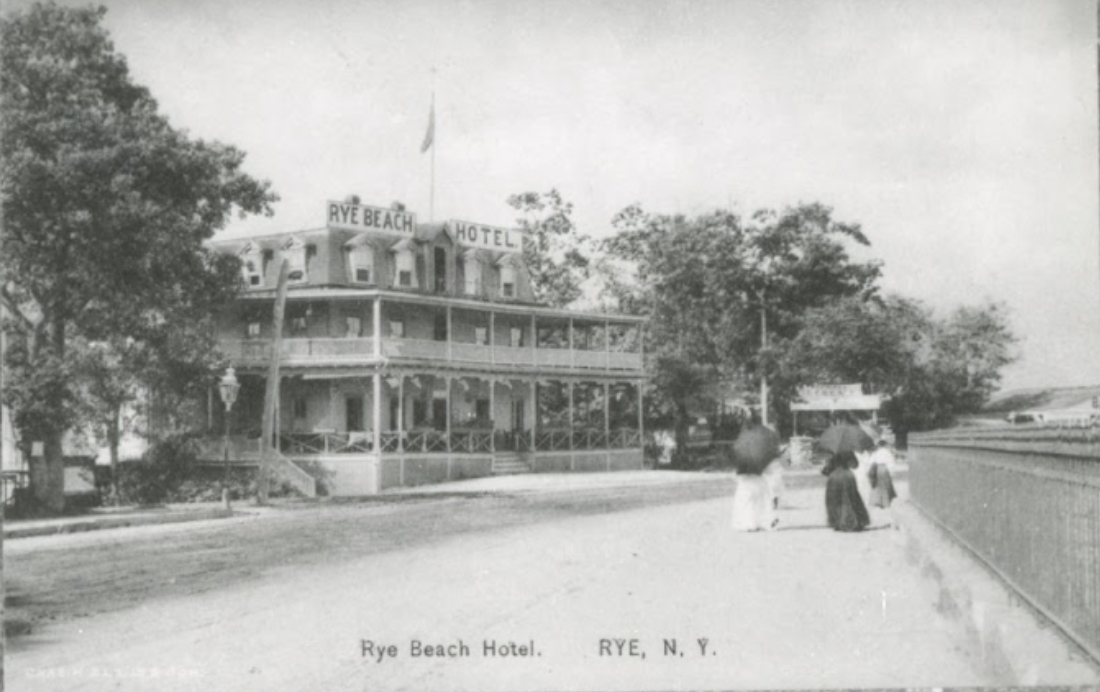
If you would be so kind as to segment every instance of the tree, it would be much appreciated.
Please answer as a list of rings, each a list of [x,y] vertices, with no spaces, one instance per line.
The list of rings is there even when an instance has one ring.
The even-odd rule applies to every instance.
[[[979,410],[995,389],[1002,369],[1014,359],[1010,348],[1015,341],[1002,306],[992,305],[959,307],[947,319],[938,319],[919,302],[891,295],[883,299],[850,298],[806,312],[799,333],[785,345],[779,360],[780,385],[791,397],[798,386],[807,384],[861,382],[869,392],[887,396],[886,413],[899,434],[949,425],[961,414]]]
[[[904,389],[887,404],[888,414],[901,434],[951,425],[959,415],[979,411],[997,388],[1001,378],[1001,371],[1017,358],[1013,347],[1017,339],[1011,328],[1006,308],[998,303],[987,303],[982,305],[957,307],[948,317],[934,321],[928,348],[924,350]]]
[[[624,311],[649,316],[646,347],[652,383],[658,386],[665,378],[656,378],[655,364],[669,371],[695,369],[703,380],[745,392],[763,376],[773,377],[782,345],[798,333],[804,313],[843,296],[874,296],[881,266],[876,262],[857,263],[848,254],[847,243],[869,244],[858,225],[834,221],[831,210],[819,204],[805,204],[779,212],[760,210],[747,221],[731,211],[720,210],[693,218],[647,214],[637,205],[626,208],[614,218],[615,234],[601,245],[609,260],[597,265],[607,273],[605,283]],[[671,408],[685,412],[684,389],[665,388],[663,395],[679,402]],[[762,348],[761,311],[766,315],[769,347]],[[628,272],[637,277],[633,284],[619,278]],[[669,359],[680,361],[671,369]]]
[[[555,188],[546,193],[526,192],[508,197],[508,204],[523,214],[516,222],[526,238],[523,249],[523,258],[531,278],[531,286],[536,302],[557,307],[565,307],[583,294],[581,284],[589,275],[589,258],[585,255],[589,238],[579,233],[572,219],[573,205],[564,200]]]
[[[224,226],[231,213],[269,213],[276,198],[266,182],[257,182],[242,171],[243,154],[230,146],[190,139],[161,116],[148,90],[132,82],[124,57],[117,53],[101,23],[106,10],[38,4],[3,18],[0,93],[4,126],[0,146],[5,163],[0,179],[5,227],[3,266],[6,282],[0,289],[0,299],[8,313],[10,385],[3,393],[25,440],[43,440],[44,459],[31,465],[36,497],[54,511],[62,508],[62,435],[79,419],[78,359],[69,347],[70,340],[141,339],[150,331],[236,290],[237,260],[206,251],[201,244]]]

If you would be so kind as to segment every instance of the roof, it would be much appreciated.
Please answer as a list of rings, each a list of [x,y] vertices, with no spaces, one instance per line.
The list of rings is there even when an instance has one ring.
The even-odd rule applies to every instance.
[[[399,299],[404,302],[411,302],[432,305],[448,305],[461,308],[527,314],[533,313],[547,316],[597,321],[610,320],[618,322],[643,323],[648,321],[647,317],[607,313],[583,312],[528,303],[494,302],[464,298],[371,288],[356,288],[341,286],[298,286],[288,286],[287,300],[330,300],[334,299],[363,300],[377,297]],[[273,287],[246,291],[239,299],[245,301],[269,301],[275,298],[276,291]]]

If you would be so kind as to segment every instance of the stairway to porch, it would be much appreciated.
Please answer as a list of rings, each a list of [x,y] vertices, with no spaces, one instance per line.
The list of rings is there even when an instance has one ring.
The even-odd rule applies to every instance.
[[[520,454],[513,452],[498,453],[494,456],[492,469],[493,475],[510,475],[531,473],[532,470],[528,463],[521,458]]]

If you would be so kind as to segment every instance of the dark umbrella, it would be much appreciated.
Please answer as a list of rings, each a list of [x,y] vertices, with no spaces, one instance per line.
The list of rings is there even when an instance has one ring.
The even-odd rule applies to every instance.
[[[838,454],[842,452],[860,452],[872,450],[875,446],[873,438],[859,425],[848,423],[840,423],[827,428],[816,443],[819,447],[833,454]]]
[[[766,426],[760,425],[744,428],[733,444],[733,455],[734,465],[740,473],[751,474],[761,474],[771,461],[778,457],[780,453],[778,434]]]

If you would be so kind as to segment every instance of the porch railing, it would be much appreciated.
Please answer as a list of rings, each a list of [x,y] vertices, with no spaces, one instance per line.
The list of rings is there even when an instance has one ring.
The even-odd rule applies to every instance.
[[[429,339],[401,338],[382,338],[382,353],[387,357],[427,359],[458,362],[493,363],[511,365],[537,365],[561,368],[573,367],[594,369],[637,370],[642,369],[642,357],[640,353],[596,350],[517,347],[498,345],[493,346],[455,342],[440,341]],[[282,341],[282,358],[286,361],[340,362],[371,358],[374,353],[374,337],[338,338],[318,337],[314,338],[287,338]],[[245,340],[224,340],[218,343],[225,356],[234,363],[256,365],[268,362],[272,353],[272,342],[267,339],[249,339]]]
[[[452,431],[451,436],[451,448],[453,452],[460,453],[488,453],[492,451],[492,431]]]

